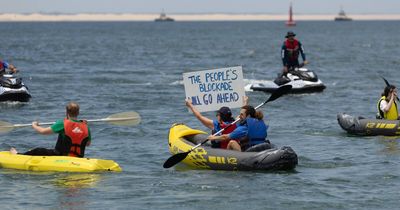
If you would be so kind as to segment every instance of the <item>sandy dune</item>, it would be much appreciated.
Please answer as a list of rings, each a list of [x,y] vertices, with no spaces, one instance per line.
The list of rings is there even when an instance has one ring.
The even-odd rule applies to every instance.
[[[104,14],[98,13],[72,14],[43,14],[39,13],[21,14],[4,13],[0,15],[0,21],[78,21],[152,21],[160,15],[158,14],[133,14],[123,13],[119,14],[113,13]],[[250,21],[269,21],[284,20],[288,19],[287,14],[168,14],[168,16],[173,18],[177,21]],[[400,14],[358,14],[352,15],[347,15],[355,20],[400,20]],[[295,14],[294,19],[298,21],[307,20],[333,20],[336,14]]]

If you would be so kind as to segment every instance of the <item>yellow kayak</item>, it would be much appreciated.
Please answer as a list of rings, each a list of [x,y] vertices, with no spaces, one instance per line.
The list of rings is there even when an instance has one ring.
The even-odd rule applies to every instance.
[[[118,172],[122,171],[119,165],[115,162],[111,160],[107,160],[87,158],[81,158],[65,156],[40,156],[18,155],[14,155],[7,151],[2,151],[0,154],[0,167],[5,168],[22,170],[35,171],[46,171],[69,172],[86,172],[109,171],[114,171]]]
[[[279,170],[293,170],[298,163],[298,157],[294,150],[290,147],[286,146],[279,148],[274,147],[269,143],[266,143],[254,146],[244,152],[240,152],[231,150],[212,148],[210,144],[204,144],[188,154],[188,156],[181,162],[196,169],[226,170],[241,170],[245,171],[250,170],[262,170],[266,171]],[[191,128],[183,124],[175,124],[170,128],[169,135],[169,150],[171,154],[175,154],[187,152],[196,145],[202,142],[210,135],[203,131]]]

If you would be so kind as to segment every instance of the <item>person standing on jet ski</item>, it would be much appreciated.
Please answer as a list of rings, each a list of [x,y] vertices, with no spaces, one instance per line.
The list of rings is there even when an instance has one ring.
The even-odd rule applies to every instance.
[[[306,61],[306,56],[303,48],[301,42],[294,38],[296,35],[293,31],[288,31],[286,37],[285,35],[286,40],[284,42],[282,46],[281,54],[283,65],[283,74],[281,74],[286,76],[286,74],[292,69],[300,67],[300,66],[298,59],[300,53],[303,60],[303,65],[309,64],[308,63],[307,59]]]
[[[4,75],[6,73],[6,69],[10,69],[12,73],[16,73],[17,72],[17,68],[13,65],[8,63],[1,60],[0,61],[0,76]]]

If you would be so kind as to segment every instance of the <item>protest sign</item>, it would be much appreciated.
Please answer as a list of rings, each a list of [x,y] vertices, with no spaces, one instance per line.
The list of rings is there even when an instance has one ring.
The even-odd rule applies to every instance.
[[[186,98],[192,101],[193,105],[201,112],[212,111],[217,111],[220,107],[225,106],[232,108],[237,108],[242,106],[243,104],[242,100],[245,95],[243,77],[242,69],[241,65],[236,67],[233,67],[209,70],[193,72],[188,72],[183,74],[183,81],[185,89]]]

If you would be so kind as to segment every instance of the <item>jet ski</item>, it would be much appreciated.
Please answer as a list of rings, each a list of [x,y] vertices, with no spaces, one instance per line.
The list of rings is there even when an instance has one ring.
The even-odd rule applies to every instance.
[[[31,97],[30,93],[29,93],[28,89],[22,81],[22,79],[11,74],[2,74],[4,75],[0,75],[0,101],[2,102],[7,101],[11,101],[28,102]]]
[[[319,92],[323,91],[326,87],[318,77],[316,73],[303,67],[289,71],[284,77],[282,74],[278,74],[278,77],[273,81],[265,80],[267,81],[250,81],[250,83],[245,86],[245,91],[262,91],[270,93],[274,92],[278,88],[283,85],[292,85],[292,90],[288,93],[306,93]]]

